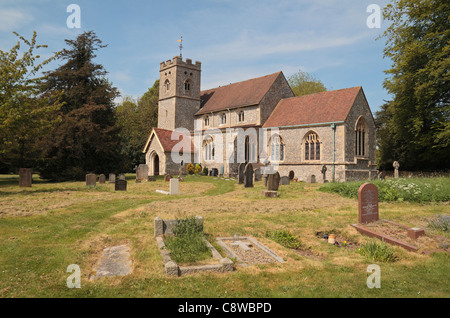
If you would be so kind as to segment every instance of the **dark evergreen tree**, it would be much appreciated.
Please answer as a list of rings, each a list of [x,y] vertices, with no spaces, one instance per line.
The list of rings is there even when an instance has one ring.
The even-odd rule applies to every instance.
[[[62,121],[42,142],[43,158],[40,169],[41,177],[53,180],[83,179],[86,173],[107,173],[119,170],[122,164],[119,146],[119,128],[115,125],[114,106],[114,100],[119,94],[117,90],[105,77],[107,73],[102,65],[94,63],[95,53],[98,49],[106,47],[93,31],[81,33],[75,40],[65,40],[68,47],[62,51],[59,57],[65,64],[48,73],[45,93],[51,94],[55,91],[62,92]]]

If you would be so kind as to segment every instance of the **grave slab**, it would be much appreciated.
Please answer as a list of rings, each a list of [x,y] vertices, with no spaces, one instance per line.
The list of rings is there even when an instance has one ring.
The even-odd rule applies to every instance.
[[[126,245],[121,245],[104,249],[101,258],[94,269],[96,273],[90,277],[90,281],[100,277],[109,276],[124,276],[130,274],[132,271],[132,263],[130,258],[129,247]]]

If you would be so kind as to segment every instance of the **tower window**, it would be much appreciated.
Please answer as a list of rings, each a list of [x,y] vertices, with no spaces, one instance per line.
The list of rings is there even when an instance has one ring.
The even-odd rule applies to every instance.
[[[188,80],[186,80],[184,84],[185,91],[189,91],[190,89],[190,81]]]
[[[164,85],[167,92],[170,88],[170,81],[167,79],[164,83]]]
[[[204,126],[209,126],[209,116],[205,116],[207,117],[204,117]]]
[[[227,119],[226,118],[226,113],[222,113],[221,116],[221,124],[226,124]]]

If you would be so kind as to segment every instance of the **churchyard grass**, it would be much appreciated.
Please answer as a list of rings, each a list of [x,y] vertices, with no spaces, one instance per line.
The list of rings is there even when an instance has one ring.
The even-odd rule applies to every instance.
[[[261,198],[262,182],[255,182],[254,188],[245,188],[235,180],[193,175],[180,182],[180,195],[172,196],[156,193],[157,189],[168,190],[168,184],[161,176],[154,182],[134,183],[134,174],[127,174],[127,191],[114,192],[114,184],[98,184],[94,187],[86,187],[84,182],[47,183],[34,175],[32,188],[18,188],[18,176],[0,175],[0,297],[255,297],[450,297],[450,286],[449,282],[450,258],[448,253],[419,254],[389,245],[398,260],[386,263],[370,260],[353,249],[335,246],[316,236],[317,232],[335,229],[342,237],[360,244],[370,241],[358,233],[350,224],[357,222],[358,212],[357,199],[317,190],[324,185],[295,182],[279,188],[280,198]],[[171,277],[165,274],[162,258],[154,237],[154,218],[175,219],[181,215],[204,217],[204,234],[215,247],[215,237],[240,236],[251,235],[285,259],[287,263],[274,263],[239,267],[232,273],[202,273]],[[412,202],[395,200],[379,203],[380,217],[410,226],[420,227],[449,238],[449,232],[429,228],[429,221],[440,215],[450,215],[450,201]],[[133,270],[131,274],[121,277],[107,277],[89,280],[93,268],[104,248],[123,244],[129,245]],[[283,246],[265,235],[271,231],[286,232],[302,242],[300,250]],[[378,264],[381,270],[381,288],[367,288],[366,281],[368,276],[367,265]],[[67,288],[66,281],[71,273],[65,272],[70,264],[78,264],[81,270],[81,288]],[[449,181],[437,177],[436,183],[447,185]],[[304,247],[313,253],[307,256],[300,253]]]

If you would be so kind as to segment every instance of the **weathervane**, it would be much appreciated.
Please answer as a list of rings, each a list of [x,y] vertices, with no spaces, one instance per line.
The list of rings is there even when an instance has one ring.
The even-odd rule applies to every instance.
[[[179,44],[180,54],[181,59],[182,57],[182,52],[183,46],[182,44],[183,40],[182,35],[179,40],[177,41],[181,43]]]

